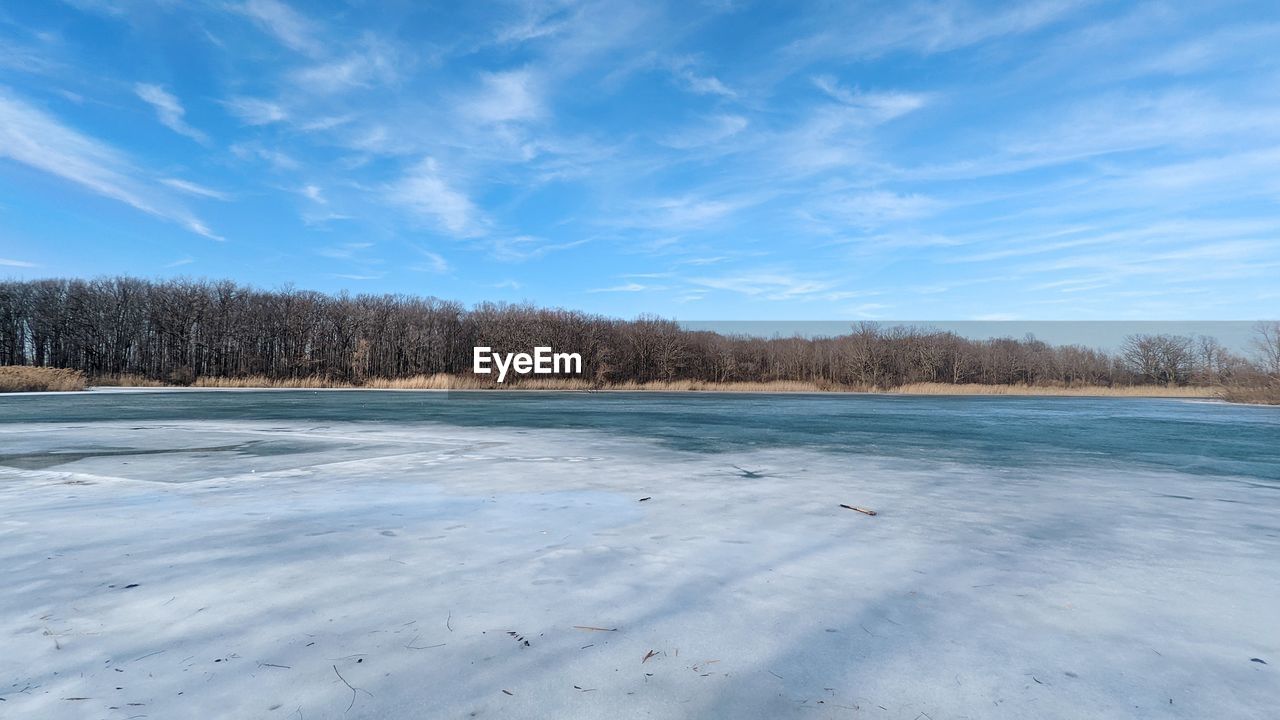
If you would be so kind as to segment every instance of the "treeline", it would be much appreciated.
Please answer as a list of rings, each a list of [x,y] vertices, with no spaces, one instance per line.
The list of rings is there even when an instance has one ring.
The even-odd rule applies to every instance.
[[[1116,355],[1080,346],[1052,346],[1032,338],[973,340],[928,328],[858,324],[847,335],[819,339],[742,337],[682,329],[677,323],[653,317],[622,320],[567,310],[487,303],[468,309],[459,303],[407,295],[331,295],[289,288],[265,291],[227,281],[179,280],[155,281],[123,277],[91,280],[67,279],[0,282],[0,364],[78,369],[91,377],[133,375],[185,385],[203,377],[319,378],[356,385],[369,379],[470,373],[473,346],[490,346],[497,352],[526,352],[539,344],[582,355],[585,377],[601,384],[650,381],[759,382],[794,380],[833,385],[889,388],[911,383],[1048,384],[1062,385],[1213,384],[1280,373],[1280,367],[1267,367],[1266,338],[1276,343],[1276,327],[1260,326],[1259,356],[1253,360],[1234,355],[1209,337],[1133,336]],[[1280,364],[1280,349],[1271,349]]]

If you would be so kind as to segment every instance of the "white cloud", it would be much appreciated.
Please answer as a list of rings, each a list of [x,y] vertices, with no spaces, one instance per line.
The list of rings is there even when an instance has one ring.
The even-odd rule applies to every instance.
[[[630,293],[664,288],[645,285],[633,282],[620,285],[609,287],[590,289],[586,291],[589,293],[610,293],[621,292]]]
[[[0,68],[4,68],[37,75],[52,75],[62,69],[59,63],[53,61],[46,50],[40,47],[21,44],[12,38],[0,38]]]
[[[218,200],[227,201],[231,199],[231,196],[225,192],[213,189],[195,183],[180,179],[174,178],[163,178],[159,180],[163,184],[189,194]]]
[[[677,149],[690,149],[717,144],[741,133],[749,124],[748,119],[740,115],[725,114],[712,117],[706,122],[662,138],[659,142],[665,146]]]
[[[700,227],[722,219],[737,209],[738,205],[725,201],[701,200],[697,201],[686,198],[661,201],[656,204],[667,225],[680,228]]]
[[[971,143],[971,159],[909,169],[900,172],[901,179],[932,181],[965,180],[1006,175],[1039,168],[1066,165],[1123,153],[1152,150],[1192,152],[1203,155],[1230,152],[1243,145],[1252,148],[1263,142],[1274,143],[1280,138],[1280,107],[1269,99],[1252,102],[1226,102],[1211,94],[1193,89],[1164,92],[1115,92],[1082,98],[1064,107],[1051,107],[995,138],[996,143]]]
[[[986,262],[1088,248],[1104,247],[1147,248],[1146,252],[1155,247],[1165,248],[1224,239],[1255,239],[1261,237],[1272,238],[1280,236],[1280,224],[1272,218],[1262,219],[1239,219],[1163,220],[1148,224],[1126,224],[1105,228],[1086,226],[1038,237],[1016,236],[1002,243],[999,247],[975,254],[951,256],[945,261],[949,263]],[[1068,238],[1050,242],[1057,237]]]
[[[4,258],[0,258],[0,266],[8,267],[27,268],[33,268],[38,266],[36,264],[29,262]]]
[[[909,52],[924,55],[946,52],[1000,38],[1033,32],[1063,19],[1093,0],[1040,0],[997,7],[953,1],[897,3],[890,12],[867,12],[862,6],[848,5],[851,16],[844,18],[822,17],[826,27],[788,47],[790,55],[809,61],[819,58],[861,57],[872,58],[895,52]]]
[[[610,218],[610,222],[619,222],[642,228],[671,232],[683,232],[706,228],[720,222],[748,204],[746,200],[723,200],[705,199],[690,195],[688,196],[654,199],[643,203],[631,218]]]
[[[302,187],[299,192],[313,202],[320,204],[328,204],[320,187],[313,184],[309,184]]]
[[[263,29],[289,48],[308,55],[317,55],[322,53],[323,47],[316,37],[316,29],[310,21],[279,0],[248,0],[238,7],[239,11],[251,18]]]
[[[731,258],[722,255],[722,256],[699,257],[689,258],[678,262],[679,265],[698,266],[702,266],[718,264],[728,260]]]
[[[373,247],[373,243],[367,242],[350,242],[333,246],[321,248],[316,251],[320,255],[333,259],[348,260],[355,258],[360,255],[364,254],[364,251]]]
[[[97,194],[119,201],[148,214],[175,222],[204,237],[220,240],[209,228],[183,208],[174,204],[145,183],[133,176],[137,173],[127,156],[116,149],[64,125],[56,118],[0,90],[0,155],[32,168],[64,179]]]
[[[381,279],[386,274],[381,272],[375,272],[377,273],[355,274],[348,274],[338,273],[332,274],[332,277],[357,281],[368,281]]]
[[[867,113],[868,119],[873,122],[884,122],[917,110],[925,106],[929,98],[925,94],[902,92],[864,93],[856,89],[851,90],[840,85],[834,77],[829,75],[821,75],[813,78],[814,84],[825,93],[842,104],[861,109]]]
[[[291,74],[292,81],[313,93],[330,94],[354,88],[366,88],[374,85],[395,82],[401,69],[411,65],[411,58],[401,52],[390,42],[368,33],[361,40],[359,49],[341,58],[324,62],[297,71]]]
[[[289,116],[282,106],[273,102],[256,98],[242,97],[236,97],[223,102],[229,111],[247,125],[257,126],[270,124],[286,120]]]
[[[447,260],[440,254],[419,247],[415,247],[415,249],[422,258],[421,262],[415,263],[409,266],[410,271],[431,273],[438,274],[443,274],[450,271],[451,267]]]
[[[434,158],[427,158],[408,171],[389,191],[389,200],[432,222],[450,234],[461,237],[471,237],[483,234],[487,222],[473,202],[463,193],[453,188],[441,174],[438,164]]]
[[[867,163],[868,157],[864,149],[871,144],[872,130],[901,116],[927,106],[929,95],[899,92],[865,93],[844,88],[828,75],[814,78],[815,85],[838,102],[811,105],[809,111],[798,124],[772,137],[767,146],[767,153],[773,157],[772,164],[787,171],[791,179],[817,172]]]
[[[851,225],[861,228],[873,228],[899,221],[916,219],[931,214],[940,207],[940,203],[932,198],[918,194],[902,194],[878,190],[838,197],[822,202],[811,215],[815,220],[843,225]]]
[[[350,123],[356,118],[351,115],[342,115],[338,116],[325,116],[302,122],[298,124],[299,128],[305,131],[314,132],[328,130],[342,126]]]
[[[556,35],[572,28],[577,19],[576,15],[584,9],[569,2],[527,2],[520,4],[523,17],[516,21],[499,27],[494,34],[493,41],[498,44],[520,44]]]
[[[356,218],[352,215],[338,212],[325,212],[305,211],[300,214],[301,220],[309,226],[322,226],[337,221],[352,220]]]
[[[736,98],[738,94],[716,77],[707,75],[699,75],[686,68],[675,70],[675,75],[685,89],[696,94],[703,95],[716,95],[728,98]]]
[[[208,137],[202,132],[192,127],[184,120],[185,110],[178,99],[159,85],[140,83],[134,85],[135,92],[139,98],[153,106],[161,123],[175,132],[202,143],[208,142]]]
[[[688,279],[691,284],[706,288],[725,291],[773,300],[808,300],[824,298],[834,292],[835,282],[803,277],[784,273],[765,271],[713,277],[697,277]]]
[[[238,143],[228,148],[234,156],[243,160],[257,159],[265,162],[277,170],[294,170],[300,168],[300,163],[288,154],[256,143]]]
[[[847,309],[847,312],[855,317],[876,318],[882,317],[882,311],[891,307],[890,305],[879,303],[864,303]]]
[[[519,236],[494,238],[491,242],[491,253],[495,259],[506,262],[522,262],[539,258],[551,253],[573,248],[588,243],[590,239],[582,239],[560,243],[549,243],[539,238],[525,235]]]
[[[463,102],[463,110],[466,115],[477,121],[488,124],[533,120],[543,115],[543,108],[538,89],[538,81],[531,71],[523,69],[494,73],[484,73],[481,77],[481,91]]]
[[[226,239],[215,234],[207,225],[197,218],[189,217],[182,221],[185,227],[196,234],[201,235],[210,239],[221,241]]]

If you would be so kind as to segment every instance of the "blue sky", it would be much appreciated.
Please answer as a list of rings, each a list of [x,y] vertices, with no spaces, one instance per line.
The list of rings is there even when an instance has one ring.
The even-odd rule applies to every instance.
[[[0,277],[120,275],[229,278],[264,287],[411,293],[463,300],[531,301],[623,316],[649,312],[684,319],[1245,319],[1280,316],[1280,11],[1275,2],[1129,3],[1076,1],[827,3],[677,2],[428,3],[406,0],[51,0],[0,5]]]

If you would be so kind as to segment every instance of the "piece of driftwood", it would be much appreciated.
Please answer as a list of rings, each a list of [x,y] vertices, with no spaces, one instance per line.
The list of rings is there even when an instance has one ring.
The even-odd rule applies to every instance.
[[[866,508],[844,504],[842,503],[840,507],[862,513],[871,516],[877,515],[877,511]]]

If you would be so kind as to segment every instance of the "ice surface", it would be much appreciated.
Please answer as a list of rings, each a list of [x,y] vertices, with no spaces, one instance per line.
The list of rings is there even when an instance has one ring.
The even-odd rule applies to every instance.
[[[166,408],[176,394],[154,393],[91,412],[101,400],[4,399],[0,424],[0,718],[799,717],[933,718],[1273,717],[1280,698],[1280,493],[1266,440],[1280,440],[1280,419],[1209,405],[1108,399],[1125,429],[1160,420],[1159,441],[1172,447],[1203,443],[1206,422],[1222,430],[1223,440],[1175,462],[1108,446],[1092,423],[1099,404],[1013,399],[962,407],[983,438],[923,425],[917,434],[896,431],[902,413],[959,413],[944,398],[880,406],[858,421],[828,417],[822,399],[727,405],[713,398],[671,401],[659,396],[597,401],[592,430],[534,418],[529,406],[495,404],[393,418],[385,408],[418,400],[375,400],[369,415],[340,419],[357,395],[330,394],[291,414],[274,405],[295,395],[226,394],[211,403],[267,403],[258,420]],[[1019,436],[1008,409],[1023,418],[1054,413],[1055,437]],[[819,439],[832,423],[857,424],[857,452]],[[772,435],[809,402],[820,426]],[[983,443],[1003,435],[1013,449],[997,456]],[[875,518],[842,509],[840,502],[875,508]],[[1078,435],[1062,437],[1073,412],[1082,418]]]

